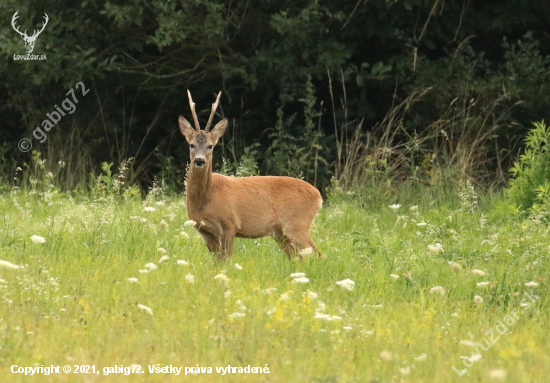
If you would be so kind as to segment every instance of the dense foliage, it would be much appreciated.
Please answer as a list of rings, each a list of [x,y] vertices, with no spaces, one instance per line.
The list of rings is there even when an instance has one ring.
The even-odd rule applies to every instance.
[[[507,195],[509,199],[519,211],[529,210],[534,215],[547,220],[550,216],[548,209],[550,205],[550,148],[548,144],[550,140],[550,133],[549,129],[544,122],[539,123],[535,123],[533,128],[529,132],[525,141],[526,150],[510,170],[513,176],[510,182],[510,187],[507,191]]]
[[[217,161],[224,157],[227,172],[242,171],[302,176],[322,187],[329,184],[331,175],[345,183],[346,166],[360,164],[352,173],[363,173],[367,158],[391,162],[404,144],[408,147],[406,166],[396,165],[400,178],[435,184],[444,178],[435,175],[447,165],[459,170],[457,175],[490,184],[504,181],[531,122],[545,118],[550,106],[549,77],[548,4],[543,1],[491,2],[442,2],[438,0],[347,1],[325,0],[223,1],[215,0],[50,1],[6,0],[0,6],[5,21],[0,26],[0,72],[1,138],[4,162],[0,175],[11,182],[16,167],[31,162],[30,153],[21,153],[16,146],[21,137],[30,137],[35,150],[41,151],[60,185],[69,190],[87,182],[89,172],[97,172],[102,162],[118,164],[132,157],[130,178],[149,185],[158,173],[179,188],[183,183],[187,149],[177,128],[176,115],[189,113],[185,90],[191,89],[203,120],[216,92],[223,90],[221,114],[232,121]],[[64,118],[48,132],[43,144],[32,138],[32,131],[66,98],[66,93],[80,81],[91,91],[79,100],[75,112]],[[34,53],[47,55],[47,61],[14,61],[14,54],[24,54],[24,43],[8,22],[16,10],[21,30],[39,28],[44,12],[49,15],[49,24],[36,41]],[[371,138],[355,134],[358,128],[365,132],[392,132],[380,141],[387,149],[383,156],[351,149],[351,142],[363,147]],[[360,153],[362,158],[350,158],[350,153]]]

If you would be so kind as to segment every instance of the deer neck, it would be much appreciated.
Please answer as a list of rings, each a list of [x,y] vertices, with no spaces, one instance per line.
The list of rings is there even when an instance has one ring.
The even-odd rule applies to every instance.
[[[212,167],[211,163],[209,163],[203,168],[197,168],[192,164],[188,172],[187,181],[187,197],[188,205],[197,210],[199,210],[205,206],[209,202],[213,188],[213,184]]]

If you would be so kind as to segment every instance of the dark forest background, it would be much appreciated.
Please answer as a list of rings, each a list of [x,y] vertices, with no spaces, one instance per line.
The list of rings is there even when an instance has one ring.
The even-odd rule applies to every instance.
[[[230,118],[227,134],[216,150],[215,169],[231,175],[267,174],[300,176],[324,190],[337,187],[357,194],[374,192],[388,193],[399,184],[438,186],[463,178],[486,188],[505,186],[511,165],[521,151],[524,139],[533,122],[548,119],[550,108],[550,2],[539,0],[496,1],[392,0],[261,0],[209,0],[51,1],[1,1],[0,46],[0,139],[2,188],[21,186],[33,177],[13,179],[17,166],[37,178],[39,170],[55,178],[64,191],[86,190],[90,179],[105,171],[114,171],[129,159],[126,180],[147,189],[156,177],[178,192],[182,190],[189,149],[176,124],[179,113],[191,118],[185,90],[191,90],[203,126],[218,91],[223,91],[217,118]],[[75,112],[62,118],[47,134],[47,139],[41,144],[31,134],[80,81],[91,91],[84,97],[77,89],[78,102]],[[20,30],[40,28],[45,12],[50,21],[36,42],[33,54],[47,54],[47,61],[18,61],[13,54],[25,54],[24,42],[9,23],[18,10]],[[22,153],[17,145],[23,137],[30,138],[34,150]]]

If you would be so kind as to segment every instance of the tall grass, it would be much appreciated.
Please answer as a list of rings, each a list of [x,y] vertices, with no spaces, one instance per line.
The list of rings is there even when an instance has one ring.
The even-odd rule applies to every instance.
[[[335,200],[322,209],[313,226],[312,235],[327,258],[288,261],[272,239],[237,240],[233,260],[220,263],[215,261],[194,229],[185,225],[187,218],[184,197],[166,194],[160,186],[153,188],[145,200],[116,186],[120,179],[114,171],[112,182],[99,179],[91,196],[76,198],[50,190],[16,190],[1,195],[0,259],[25,267],[16,269],[0,267],[0,374],[5,382],[64,382],[85,381],[130,382],[212,381],[255,382],[259,381],[316,382],[413,381],[434,382],[488,381],[491,375],[506,374],[509,382],[542,382],[550,372],[546,357],[550,351],[548,334],[547,261],[549,227],[504,218],[479,204],[476,189],[465,184],[461,194],[446,199],[454,202],[433,207],[428,201],[366,209]],[[28,377],[10,373],[11,366],[95,365],[99,375],[65,374]],[[520,317],[477,361],[472,355],[476,344],[513,309]],[[196,374],[185,378],[168,374],[149,374],[147,365],[214,368],[213,374]],[[244,374],[216,375],[215,366],[269,366],[270,375]],[[103,375],[103,367],[139,364],[146,373],[131,375]],[[526,309],[523,293],[532,291],[542,298]],[[355,282],[354,290],[344,290],[335,282],[349,278]],[[290,273],[304,272],[310,283],[295,283]],[[452,368],[465,369],[464,357],[471,366],[460,379]],[[33,243],[32,235],[45,237],[45,243]],[[472,272],[475,268],[485,272],[483,277]],[[473,302],[478,294],[484,303]]]
[[[491,189],[502,186],[508,178],[500,164],[504,161],[502,151],[498,149],[498,135],[503,129],[502,121],[508,112],[500,108],[500,99],[479,106],[474,99],[465,100],[457,98],[451,102],[444,114],[418,132],[412,132],[410,127],[413,123],[414,115],[413,109],[428,93],[433,92],[432,87],[410,93],[402,102],[394,104],[382,121],[369,130],[363,126],[363,120],[358,123],[352,136],[347,140],[339,140],[341,159],[335,166],[338,186],[349,194],[353,194],[363,203],[375,204],[392,202],[396,197],[435,198],[455,195],[461,182],[469,181],[484,188]],[[496,150],[490,150],[491,146],[496,146]]]

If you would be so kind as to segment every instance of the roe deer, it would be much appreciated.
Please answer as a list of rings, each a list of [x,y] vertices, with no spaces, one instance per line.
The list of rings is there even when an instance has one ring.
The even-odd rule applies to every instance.
[[[311,238],[309,230],[315,216],[323,202],[320,193],[315,187],[304,181],[289,177],[262,176],[244,177],[233,177],[212,173],[212,150],[226,130],[227,119],[221,120],[208,132],[222,93],[219,93],[211,111],[205,130],[200,129],[192,97],[188,90],[189,102],[195,128],[181,115],[178,120],[180,130],[189,144],[191,162],[187,176],[187,207],[189,219],[196,222],[195,227],[203,238],[210,252],[215,253],[219,259],[231,257],[233,250],[234,237],[251,238],[258,238],[270,235],[275,239],[289,258],[304,249],[311,248],[315,253],[320,254]]]

